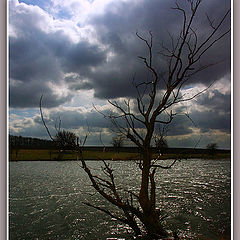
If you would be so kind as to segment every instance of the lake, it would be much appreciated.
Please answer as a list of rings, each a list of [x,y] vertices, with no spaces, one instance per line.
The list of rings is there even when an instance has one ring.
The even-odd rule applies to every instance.
[[[64,161],[60,162],[54,161],[22,161],[9,163],[9,240],[28,240],[51,240],[75,240],[79,239],[90,240],[104,240],[108,238],[125,239],[132,239],[129,228],[100,212],[83,204],[83,202],[89,202],[95,205],[112,207],[99,196],[90,185],[89,180],[77,161]],[[156,174],[158,205],[164,214],[168,214],[166,221],[168,229],[178,229],[179,234],[185,239],[218,239],[222,234],[229,235],[231,231],[231,160],[201,160],[193,159],[180,161],[171,169],[166,170],[162,169]],[[110,162],[116,175],[116,181],[120,189],[137,191],[140,180],[140,172],[135,162],[131,161]],[[102,163],[98,161],[86,161],[97,173]],[[162,163],[168,165],[168,160]]]

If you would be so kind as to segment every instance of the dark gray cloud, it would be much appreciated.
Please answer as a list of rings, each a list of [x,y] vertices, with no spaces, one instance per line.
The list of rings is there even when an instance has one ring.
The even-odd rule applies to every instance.
[[[228,93],[224,94],[218,91],[213,89],[210,93],[210,91],[203,95],[198,98],[198,104],[201,105],[208,107],[216,111],[222,111],[227,114],[230,114],[231,110],[231,95]]]
[[[42,94],[47,95],[51,95],[51,101],[47,102],[46,107],[55,107],[71,100],[73,95],[70,94],[66,97],[57,96],[54,94],[54,90],[49,87],[48,83],[51,82],[58,84],[65,78],[63,76],[64,72],[73,72],[80,73],[82,77],[87,77],[88,68],[101,63],[104,59],[104,55],[100,54],[98,47],[84,42],[80,44],[73,44],[69,46],[69,42],[67,37],[63,38],[61,31],[58,36],[55,32],[54,37],[49,34],[48,35],[41,32],[37,32],[38,36],[36,36],[36,33],[29,35],[28,39],[10,37],[9,66],[10,78],[18,81],[20,83],[15,86],[10,85],[10,107],[38,107],[39,98]],[[90,83],[83,82],[79,81],[80,87],[76,85],[75,89],[91,89],[92,87]],[[53,39],[56,39],[56,43],[53,43]],[[67,84],[69,79],[65,79]],[[37,96],[38,101],[35,100]],[[63,41],[59,41],[60,38]]]
[[[218,90],[213,90],[213,92],[206,94],[200,96],[196,104],[194,104],[195,107],[196,108],[189,113],[188,117],[184,115],[176,117],[170,125],[169,127],[170,131],[168,133],[169,136],[173,136],[191,133],[192,132],[191,128],[199,128],[200,130],[199,137],[202,134],[207,133],[212,130],[223,132],[221,133],[231,134],[231,110],[230,106],[231,100],[229,94],[224,95],[217,91]],[[206,110],[202,111],[201,108],[202,107],[206,108]],[[187,113],[186,109],[183,108],[182,111]]]
[[[145,1],[138,5],[125,5],[128,3],[114,2],[109,5],[105,14],[92,19],[91,21],[98,33],[99,38],[103,43],[108,45],[113,52],[117,55],[113,60],[115,66],[121,66],[121,72],[113,71],[105,71],[104,73],[92,78],[94,88],[96,89],[96,96],[104,98],[108,97],[110,98],[114,95],[119,96],[120,91],[124,97],[129,95],[125,90],[129,85],[129,79],[134,73],[138,73],[137,80],[142,81],[145,75],[143,74],[146,70],[144,64],[139,64],[137,56],[144,56],[148,55],[146,46],[135,35],[136,30],[146,36],[148,31],[151,30],[154,36],[154,51],[155,53],[161,50],[162,42],[166,47],[171,44],[170,38],[168,32],[176,37],[179,33],[182,20],[179,12],[170,8],[175,5],[173,1],[164,2],[162,1],[156,1],[146,2]],[[207,85],[219,79],[230,72],[230,39],[229,35],[214,46],[202,59],[195,67],[195,69],[201,66],[214,64],[211,67],[196,75],[191,81],[196,83],[201,82]],[[211,3],[205,2],[202,3],[202,8],[196,18],[195,29],[199,34],[199,44],[211,30],[207,20],[206,13],[217,22],[225,13],[230,6],[230,1],[225,1],[216,9],[216,4],[219,5],[217,1],[211,1]],[[165,72],[167,68],[166,61],[160,55],[155,54],[154,64],[158,72]],[[121,80],[121,86],[113,90],[110,82],[106,88],[104,83],[104,90],[98,83],[105,80],[117,82]],[[222,33],[231,25],[228,18],[219,32]],[[117,8],[122,14],[116,14],[114,10]],[[134,94],[133,89],[131,89],[133,96]]]
[[[138,56],[148,57],[148,52],[145,43],[136,37],[136,30],[143,36],[149,38],[148,31],[151,30],[153,35],[154,66],[163,77],[168,65],[166,60],[159,53],[163,45],[169,47],[171,43],[169,33],[175,38],[178,36],[182,22],[181,13],[170,8],[174,6],[175,1],[161,1],[157,0],[145,1],[111,1],[101,13],[91,13],[85,22],[73,23],[69,21],[71,16],[64,16],[64,12],[58,7],[57,16],[50,16],[54,11],[47,13],[48,9],[52,7],[51,3],[41,3],[43,10],[35,6],[30,7],[26,5],[16,6],[12,0],[10,6],[9,68],[10,84],[10,108],[38,108],[40,96],[44,94],[44,107],[48,108],[60,106],[71,101],[79,90],[94,90],[94,98],[105,99],[112,99],[120,97],[135,97],[137,93],[131,81],[139,82],[151,79],[151,75],[147,70],[142,60]],[[226,133],[230,133],[230,94],[214,90],[212,90],[198,98],[195,110],[191,112],[190,116],[203,133],[212,129],[219,130]],[[213,66],[194,76],[189,83],[193,84],[202,83],[207,86],[214,81],[225,79],[226,84],[230,85],[230,34],[212,47],[195,68],[213,63]],[[209,24],[205,13],[216,23],[230,7],[231,1],[223,0],[220,5],[218,0],[203,1],[195,22],[195,29],[199,34],[198,42],[202,41],[210,31]],[[78,111],[66,110],[62,112],[52,112],[50,117],[54,119],[59,115],[62,119],[63,127],[74,129],[87,125],[98,128],[110,127],[109,123],[99,114],[95,112],[82,113]],[[193,133],[191,121],[185,117],[177,117],[171,125],[170,136]],[[220,30],[221,35],[230,25],[230,18],[228,18]],[[85,31],[81,32],[85,26],[89,26],[93,34],[88,36]],[[187,1],[179,1],[180,4],[187,6]],[[35,118],[35,124],[40,124],[39,119]],[[61,21],[57,22],[54,18],[61,17]],[[58,91],[61,86],[67,91]],[[94,40],[88,37],[94,35]],[[160,89],[164,84],[159,84]]]
[[[10,84],[11,90],[9,96],[9,103],[11,107],[20,108],[30,108],[39,107],[40,98],[43,94],[44,98],[44,106],[49,108],[56,107],[62,104],[71,100],[73,96],[70,94],[65,95],[67,96],[60,96],[52,92],[52,90],[47,86],[45,82],[41,82],[31,81],[29,82],[21,82],[16,85],[17,86],[11,85]]]
[[[57,62],[57,59],[52,55],[47,46],[42,44],[42,39],[40,35],[37,42],[35,39],[30,38],[26,39],[10,37],[9,42],[10,40],[9,63],[10,77],[21,81],[26,83],[30,81],[37,81],[42,78],[45,81],[51,81],[49,80],[58,81],[61,76],[61,71],[60,67]]]
[[[46,18],[41,11],[35,9],[35,13],[25,7],[23,12],[14,11],[16,10],[10,6],[10,24],[17,34],[9,37],[9,65],[10,87],[10,106],[18,108],[35,107],[39,106],[39,99],[42,94],[46,95],[49,101],[46,101],[46,107],[55,107],[71,100],[73,95],[65,92],[64,96],[57,95],[49,83],[54,83],[56,86],[61,84],[64,79],[64,74],[70,72],[80,73],[81,78],[86,78],[89,68],[101,64],[104,60],[106,54],[97,45],[91,44],[85,40],[78,43],[72,43],[66,33],[60,30],[47,32],[42,30],[40,26],[46,21],[52,19],[44,19]],[[85,82],[81,84],[84,89],[90,89],[92,87]],[[15,81],[18,84],[10,84]],[[70,84],[70,89],[74,88]],[[76,89],[81,89],[77,85]]]
[[[230,135],[231,131],[230,118],[230,113],[229,109],[226,105],[222,106],[217,105],[221,93],[213,89],[214,94],[210,93],[201,96],[200,100],[195,105],[194,103],[195,109],[190,112],[188,117],[183,114],[175,117],[171,124],[168,127],[167,135],[169,142],[169,146],[174,147],[194,147],[200,138],[202,140],[197,147],[205,147],[210,142],[217,142],[220,147],[225,148],[230,148]],[[66,108],[52,111],[48,111],[43,108],[46,123],[54,136],[55,132],[55,125],[58,124],[59,119],[61,119],[61,127],[72,131],[79,131],[80,136],[84,135],[88,128],[89,127],[91,134],[88,144],[100,144],[99,139],[99,132],[104,132],[104,129],[110,129],[109,132],[114,129],[110,121],[106,119],[99,113],[94,110],[82,110],[77,108],[69,109]],[[21,121],[12,122],[10,131],[14,134],[14,129],[19,129],[18,134],[33,136],[32,134],[39,134],[37,136],[44,136],[44,131],[42,121],[40,116],[35,116],[33,122],[28,119]],[[106,144],[110,143],[109,139],[111,139],[110,134],[102,133]],[[226,95],[224,103],[228,102],[229,95]],[[202,111],[202,107],[205,107],[208,106],[209,110]],[[107,115],[109,114],[109,110],[102,111]],[[194,129],[200,129],[200,131],[196,133]],[[136,127],[141,128],[141,125],[136,124]],[[85,129],[80,131],[79,129]]]
[[[64,57],[63,55],[62,57],[63,61],[62,65],[66,73],[67,72],[78,72],[82,73],[83,71],[87,73],[86,68],[96,66],[102,63],[106,58],[104,51],[101,51],[99,47],[95,45],[91,45],[87,42],[80,42],[80,43],[72,45],[69,50]]]
[[[46,119],[46,120],[50,126],[54,127],[56,123],[58,124],[60,118],[61,122],[61,127],[68,129],[69,128],[73,129],[77,129],[81,127],[87,128],[88,126],[91,128],[97,127],[98,128],[108,128],[112,126],[110,122],[105,119],[101,114],[93,110],[94,111],[85,112],[73,110],[69,110],[65,109],[61,111],[51,111],[49,115]],[[34,118],[34,122],[40,124],[42,124],[42,119],[38,116]],[[104,111],[102,112],[106,114],[110,112],[108,111]]]
[[[229,114],[222,114],[216,111],[212,110],[213,111],[203,112],[194,112],[192,113],[192,117],[196,123],[201,129],[202,132],[207,132],[211,129],[218,130],[223,131],[221,132],[231,133],[231,123],[230,119],[231,115]]]
[[[180,114],[176,116],[168,127],[167,136],[177,136],[189,134],[193,133],[193,128],[197,128],[201,129],[201,132],[204,133],[210,130],[218,130],[222,132],[229,133],[231,132],[231,123],[230,119],[231,115],[230,102],[230,96],[222,94],[216,90],[214,90],[208,94],[202,95],[197,103],[194,104],[195,108],[190,112],[186,116],[187,110],[186,108],[182,108],[181,111],[177,110]],[[77,129],[81,127],[88,127],[86,126],[101,128],[112,128],[112,123],[102,116],[110,114],[110,110],[105,110],[103,111],[99,110],[102,114],[101,114],[95,110],[87,111],[76,110],[68,109],[70,110],[65,109],[63,110],[55,111],[51,111],[49,116],[49,120],[55,120],[61,118],[62,127],[66,128],[70,128]],[[165,115],[161,117],[161,120],[167,120],[169,116]],[[136,128],[140,128],[144,127],[136,122],[135,125]],[[41,123],[40,117],[35,118],[36,123]],[[124,121],[119,120],[118,119],[119,123],[124,125]],[[201,107],[208,108],[204,111],[201,110]],[[52,121],[51,123],[53,126],[56,122]],[[158,126],[156,123],[156,129]],[[137,116],[140,118],[142,116]]]
[[[144,0],[140,3],[124,2],[112,2],[105,7],[105,11],[102,15],[90,16],[88,23],[94,27],[99,42],[104,48],[96,44],[91,44],[85,39],[79,39],[78,43],[73,43],[63,30],[57,30],[48,32],[42,31],[41,22],[48,23],[46,18],[42,12],[29,10],[19,13],[10,8],[10,24],[17,28],[18,34],[18,38],[10,37],[10,77],[22,81],[24,84],[31,81],[40,81],[43,83],[49,81],[53,81],[57,83],[63,79],[63,74],[72,72],[78,74],[80,78],[75,78],[75,82],[69,84],[69,88],[73,90],[88,89],[92,88],[95,92],[95,97],[104,98],[130,97],[136,94],[135,90],[130,84],[135,73],[136,81],[144,81],[148,75],[144,65],[137,56],[147,56],[146,47],[142,41],[136,37],[135,32],[138,30],[140,34],[148,36],[147,32],[151,30],[154,36],[154,53],[158,52],[161,48],[163,42],[167,47],[170,43],[168,32],[176,36],[180,30],[181,18],[181,13],[170,8],[174,6],[174,1],[165,2],[154,0],[150,2]],[[208,55],[204,56],[201,65],[215,63],[219,63],[200,74],[196,75],[193,81],[207,84],[224,76],[230,71],[230,42],[229,36],[220,41],[216,47],[212,48]],[[199,41],[210,31],[205,13],[211,13],[211,17],[217,22],[223,15],[230,6],[230,1],[226,0],[219,5],[217,1],[203,2],[197,18],[196,29],[200,34]],[[154,57],[156,69],[161,73],[166,71],[166,61],[156,53]],[[114,55],[107,62],[107,54]],[[225,24],[221,32],[230,25]],[[13,99],[17,91],[12,93]],[[67,85],[69,79],[65,78]],[[11,101],[12,104],[17,101]],[[95,67],[94,71],[91,69]]]

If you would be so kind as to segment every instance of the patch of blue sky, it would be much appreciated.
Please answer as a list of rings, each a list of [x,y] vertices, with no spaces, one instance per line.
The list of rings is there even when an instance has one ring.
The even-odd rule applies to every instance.
[[[195,87],[193,86],[195,85],[188,85],[184,87],[183,86],[183,90],[187,90]]]
[[[30,5],[37,6],[46,11],[48,11],[48,10],[52,5],[53,7],[53,3],[51,1],[45,0],[19,0],[19,3],[24,3],[28,5]]]
[[[55,17],[62,19],[69,19],[73,16],[69,13],[70,12],[65,9],[59,9],[59,10],[56,15]]]
[[[50,13],[54,15],[54,18],[66,19],[70,19],[72,16],[70,12],[63,8],[59,8],[55,13],[52,12],[52,8],[54,8],[53,1],[43,0],[19,0],[19,3],[23,2],[24,3],[28,5],[38,6],[39,7],[45,11]]]
[[[37,109],[26,109],[28,110],[24,109],[10,109],[9,112],[9,116],[13,115],[17,115],[19,119],[23,119],[27,117],[27,118],[30,117],[30,118],[35,116],[35,115],[39,113],[39,110]]]

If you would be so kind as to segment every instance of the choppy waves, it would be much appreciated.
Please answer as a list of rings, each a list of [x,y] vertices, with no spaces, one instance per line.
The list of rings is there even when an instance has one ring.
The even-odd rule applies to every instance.
[[[88,201],[96,205],[109,207],[105,201],[95,193],[83,171],[76,162],[10,162],[9,195],[9,224],[11,240],[31,239],[82,239],[89,240],[113,238],[120,238],[127,239],[130,234],[130,229],[94,209],[88,207],[82,203]],[[223,232],[230,231],[231,215],[231,178],[230,161],[196,160],[185,160],[175,165],[173,169],[158,171],[156,180],[158,204],[163,214],[167,214],[166,224],[171,228],[178,229],[181,235],[187,239],[217,239]],[[112,162],[120,189],[136,191],[137,193],[140,179],[140,174],[135,163],[131,162]],[[100,162],[88,162],[93,169],[99,169]]]

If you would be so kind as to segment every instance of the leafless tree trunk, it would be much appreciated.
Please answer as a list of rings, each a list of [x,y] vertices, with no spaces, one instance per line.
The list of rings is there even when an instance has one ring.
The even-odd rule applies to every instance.
[[[167,233],[162,224],[162,220],[166,217],[161,215],[157,205],[155,175],[159,169],[170,169],[179,159],[175,159],[169,166],[163,166],[157,161],[161,158],[153,159],[151,149],[151,144],[157,124],[165,125],[170,124],[176,114],[170,108],[178,103],[191,100],[202,93],[202,91],[190,97],[186,98],[180,93],[183,86],[197,73],[204,70],[214,64],[209,64],[203,66],[199,64],[200,59],[221,39],[230,32],[230,28],[221,33],[220,29],[226,19],[229,17],[230,10],[223,16],[215,26],[208,16],[207,17],[211,31],[204,39],[199,39],[197,31],[194,27],[194,19],[202,0],[189,0],[190,12],[182,8],[177,2],[173,9],[182,13],[183,24],[177,40],[170,35],[171,48],[163,46],[160,54],[168,60],[168,69],[163,70],[168,73],[164,75],[159,75],[153,64],[153,35],[149,31],[149,39],[145,38],[137,33],[137,38],[146,45],[148,52],[148,57],[139,56],[148,70],[153,78],[136,84],[135,78],[133,82],[137,93],[136,99],[126,101],[122,104],[116,101],[107,101],[114,107],[116,111],[109,115],[103,116],[111,120],[118,132],[135,144],[141,151],[141,158],[138,165],[141,172],[141,183],[139,193],[128,191],[128,198],[124,200],[124,198],[120,196],[110,164],[103,160],[105,178],[93,174],[82,156],[82,150],[81,146],[75,144],[75,148],[78,150],[83,169],[87,174],[93,186],[100,195],[122,211],[122,215],[117,215],[107,209],[87,203],[87,205],[95,208],[124,223],[129,225],[137,235],[146,233],[152,239],[159,239],[167,236]],[[134,111],[130,102],[136,103],[138,111]],[[49,135],[49,132],[43,118],[40,100],[40,108],[43,122]],[[168,116],[164,120],[160,116]],[[161,81],[165,87],[161,88]]]

